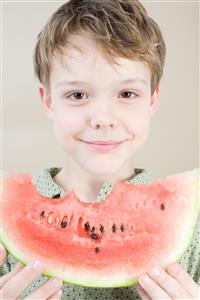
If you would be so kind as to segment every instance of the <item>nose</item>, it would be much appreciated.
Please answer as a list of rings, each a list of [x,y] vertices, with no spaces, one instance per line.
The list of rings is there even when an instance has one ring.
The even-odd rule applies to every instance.
[[[107,122],[97,121],[97,120],[91,123],[91,127],[95,129],[102,128],[110,127],[113,128],[117,127],[117,123],[113,121]]]
[[[118,127],[119,124],[115,116],[114,111],[115,110],[114,106],[106,96],[103,100],[98,101],[94,104],[96,104],[91,113],[90,122],[90,126],[95,129],[102,128],[114,128]]]
[[[96,129],[101,128],[106,128],[108,127],[115,128],[119,125],[118,124],[117,120],[112,117],[111,118],[111,114],[101,114],[101,117],[98,113],[98,116],[92,116],[91,121],[90,119],[90,124],[92,128]]]

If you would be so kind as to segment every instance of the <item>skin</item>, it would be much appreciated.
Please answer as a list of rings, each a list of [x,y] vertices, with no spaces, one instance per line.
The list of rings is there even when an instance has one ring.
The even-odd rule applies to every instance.
[[[68,46],[63,56],[55,55],[51,65],[50,86],[49,92],[40,82],[39,91],[43,107],[48,117],[52,122],[57,141],[67,155],[66,164],[53,180],[67,192],[74,190],[81,200],[87,202],[94,202],[102,185],[106,181],[114,182],[116,179],[125,180],[133,176],[134,156],[147,139],[151,120],[158,108],[159,102],[159,84],[152,95],[151,86],[151,72],[148,65],[140,61],[118,58],[119,65],[114,67],[109,63],[101,49],[88,34],[71,36],[70,41],[72,46]],[[154,276],[151,270],[141,276],[137,287],[142,299],[198,299],[198,286],[188,274],[178,264],[174,263],[165,270],[157,266],[157,270],[161,270],[159,276]],[[119,151],[107,154],[96,153],[87,148],[79,139],[88,141],[112,139],[127,140],[119,150]],[[74,86],[68,84],[57,86],[60,81],[84,80],[88,83]],[[117,81],[138,77],[147,83],[138,82],[118,85]],[[128,94],[128,98],[124,97],[123,91],[132,91]],[[81,52],[75,49],[73,45],[81,46]],[[149,282],[144,283],[144,278],[148,278]],[[81,92],[77,98],[76,92]]]
[[[65,165],[60,173],[53,180],[68,193],[73,189],[82,201],[94,202],[104,181],[113,182],[117,179],[126,180],[134,175],[134,156],[147,139],[151,120],[158,107],[159,85],[151,96],[151,73],[149,67],[140,61],[118,58],[119,66],[112,67],[96,43],[86,35],[71,37],[70,42],[81,47],[82,53],[70,46],[65,50],[65,55],[61,57],[57,54],[52,61],[50,80],[50,89],[49,94],[44,85],[40,84],[39,89],[43,107],[48,117],[52,122],[53,129],[58,143],[67,155]],[[87,141],[98,140],[126,140],[117,151],[105,154],[94,152],[84,143],[80,139]],[[88,84],[57,86],[58,83],[65,80],[85,80]],[[121,84],[117,82],[134,77],[140,77],[146,84],[140,82]],[[82,92],[78,99],[77,94],[70,95],[76,92]],[[95,128],[97,123],[99,127]]]
[[[34,262],[25,266],[20,263],[18,263],[12,271],[1,277],[0,284],[0,291],[1,299],[8,300],[8,299],[13,300],[19,300],[19,297],[22,292],[31,282],[42,274],[44,270],[45,266],[41,264],[42,265],[34,268]],[[61,289],[62,285],[62,281],[58,279],[49,279],[43,284],[32,292],[26,297],[23,299],[28,300],[38,299],[43,300],[56,300],[60,299],[62,291]],[[7,258],[7,253],[3,245],[1,245],[0,252],[0,266],[3,266],[4,262],[6,262]]]
[[[150,86],[151,78],[150,68],[142,62],[121,58],[117,59],[120,64],[114,68],[109,64],[99,47],[90,39],[90,38],[83,36],[71,36],[71,42],[79,45],[84,51],[80,53],[72,47],[67,49],[66,53],[63,57],[55,56],[52,63],[49,92],[43,84],[39,83],[39,92],[44,110],[52,123],[57,141],[67,155],[65,167],[52,179],[67,192],[74,190],[81,200],[88,202],[94,201],[102,185],[105,181],[113,182],[117,179],[126,180],[133,176],[134,156],[147,139],[151,120],[158,107],[159,99],[159,84],[152,95]],[[173,273],[173,263],[166,271],[160,268],[162,274],[157,277],[151,274],[151,269],[147,273],[150,281],[148,285],[142,282],[143,274],[137,287],[142,299],[198,299],[198,286],[188,274],[177,263],[178,271]],[[31,281],[39,276],[44,271],[44,266],[38,269],[31,264],[24,266],[18,263],[14,270],[1,278],[0,292],[4,299],[18,299],[19,295]],[[114,139],[125,139],[126,141],[118,151],[107,154],[96,153],[87,148],[79,139],[91,140]],[[49,280],[24,299],[46,299],[50,300],[59,299],[58,291],[61,291],[62,281],[53,282]],[[57,83],[64,80],[86,80],[88,85],[66,86],[56,88]],[[146,86],[138,82],[118,85],[116,81],[133,77],[139,77],[146,82]],[[73,97],[66,95],[81,91],[84,95],[81,103]],[[6,251],[2,247],[1,266],[6,260]],[[125,91],[132,91],[130,98],[124,98],[121,93]],[[100,125],[97,129],[96,124]]]
[[[200,296],[200,291],[198,286],[179,264],[173,263],[165,270],[157,266],[157,268],[161,274],[155,274],[155,269],[156,267],[150,270],[139,278],[139,284],[135,287],[143,300],[165,300],[188,299],[192,300],[193,299],[198,300]],[[25,267],[19,262],[14,269],[9,273],[1,277],[0,286],[0,293],[3,299],[18,299],[20,294],[31,281],[41,275],[44,268],[44,266],[37,269],[33,267],[33,264],[30,264]],[[61,289],[62,283],[59,279],[58,281],[53,283],[52,280],[49,280],[43,284],[28,296],[23,299],[27,300],[36,299],[44,300],[42,299],[55,300],[60,299],[62,291]],[[2,266],[7,259],[7,254],[5,249],[1,244],[0,266]],[[148,281],[143,279],[147,275]]]
[[[45,112],[53,124],[54,131],[57,141],[67,155],[66,163],[63,169],[53,180],[67,192],[74,190],[82,201],[94,202],[102,185],[106,181],[113,182],[117,179],[126,180],[133,176],[133,166],[134,156],[147,139],[151,120],[158,108],[159,100],[159,84],[152,95],[151,86],[151,72],[147,64],[140,61],[118,58],[118,65],[114,67],[110,64],[99,46],[86,34],[71,36],[70,41],[71,45],[66,48],[63,56],[55,55],[52,62],[49,89],[40,83],[39,92]],[[176,263],[170,266],[166,271],[159,267],[160,275],[156,276],[150,271],[141,276],[137,287],[142,299],[177,299],[181,297],[188,299],[197,299],[198,287],[191,277]],[[87,148],[79,139],[88,141],[109,139],[126,140],[119,151],[107,154],[96,153]],[[147,83],[136,82],[127,84],[116,84],[118,80],[138,77]],[[68,84],[59,85],[60,81],[85,80],[87,84],[78,84],[74,86]],[[131,91],[128,98],[124,98],[123,91]],[[77,44],[81,49],[81,53],[72,46]],[[150,283],[144,283],[143,278],[148,278]],[[78,99],[75,92],[80,92]]]
[[[157,299],[162,300],[173,300],[180,299],[184,300],[189,299],[193,299],[197,300],[200,299],[200,290],[198,286],[194,281],[190,275],[182,268],[180,264],[176,263],[172,263],[166,270],[158,266],[156,266],[150,270],[145,274],[142,275],[139,279],[139,283],[136,288],[138,292],[143,300]]]

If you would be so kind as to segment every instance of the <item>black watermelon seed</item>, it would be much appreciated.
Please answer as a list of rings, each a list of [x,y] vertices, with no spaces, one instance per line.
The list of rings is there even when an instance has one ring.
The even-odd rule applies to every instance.
[[[90,237],[95,240],[97,240],[99,238],[97,234],[93,232],[94,233],[91,233]]]
[[[67,226],[67,221],[62,221],[61,223],[61,227],[64,228]]]
[[[57,194],[52,197],[53,198],[60,198],[60,194]]]
[[[100,225],[100,230],[102,234],[104,232],[104,228],[103,225]]]
[[[42,211],[40,215],[42,217],[44,217],[45,211]]]
[[[90,230],[90,226],[88,220],[84,225],[85,230],[88,231]]]
[[[165,210],[165,207],[163,203],[162,203],[160,207],[162,209],[160,210]]]
[[[95,227],[93,226],[91,230],[91,232],[94,232],[95,231]]]
[[[123,232],[125,228],[123,222],[120,227],[120,230]]]
[[[61,227],[64,228],[66,227],[68,222],[67,221],[67,217],[66,216],[62,219],[61,223]]]
[[[112,231],[113,232],[115,233],[117,228],[115,224],[113,222]]]
[[[100,248],[98,247],[95,248],[95,253],[98,253],[100,250]]]

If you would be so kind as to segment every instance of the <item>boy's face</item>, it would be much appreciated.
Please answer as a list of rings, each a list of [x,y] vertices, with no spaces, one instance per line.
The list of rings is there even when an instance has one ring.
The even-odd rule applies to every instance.
[[[94,42],[85,36],[74,36],[69,40],[74,44],[83,49],[82,53],[71,47],[67,47],[66,52],[61,61],[60,56],[57,55],[53,58],[50,79],[50,87],[51,91],[49,95],[46,94],[44,87],[40,84],[40,94],[43,100],[43,104],[48,116],[53,122],[55,134],[59,144],[70,157],[75,164],[91,173],[98,175],[110,175],[118,172],[125,167],[130,168],[133,164],[133,158],[135,154],[145,141],[149,130],[150,120],[157,108],[158,104],[158,88],[151,97],[151,76],[149,68],[141,62],[122,58],[117,59],[119,66],[115,65],[114,67],[110,64]],[[100,149],[85,142],[91,142],[93,141],[112,141],[123,142],[119,146],[109,150],[104,150],[103,145]],[[123,80],[133,79],[133,82],[122,83]],[[78,83],[68,83],[71,81],[82,81]]]

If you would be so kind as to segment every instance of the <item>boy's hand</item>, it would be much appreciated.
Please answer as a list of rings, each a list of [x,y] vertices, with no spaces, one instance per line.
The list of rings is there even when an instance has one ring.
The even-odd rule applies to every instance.
[[[152,273],[153,269],[149,271],[144,275],[140,276],[139,283],[136,288],[143,300],[157,299],[162,300],[174,300],[178,299],[185,300],[193,299],[198,300],[200,296],[199,294],[200,292],[198,285],[194,282],[191,276],[177,263],[173,263],[165,270],[158,266],[154,271],[157,269],[159,270],[159,273],[153,272]]]
[[[9,273],[1,277],[0,282],[0,291],[1,299],[8,300],[20,300],[19,296],[30,283],[39,276],[41,275],[44,270],[44,266],[32,263],[24,267],[21,263],[18,263],[13,270]],[[49,300],[56,300],[60,299],[62,291],[61,290],[62,285],[62,281],[57,279],[50,279],[47,281],[38,288],[33,291],[30,295],[23,299],[30,300],[37,299],[44,300],[48,299]],[[1,251],[1,258],[0,262],[2,266],[6,259],[6,251],[4,247]]]

